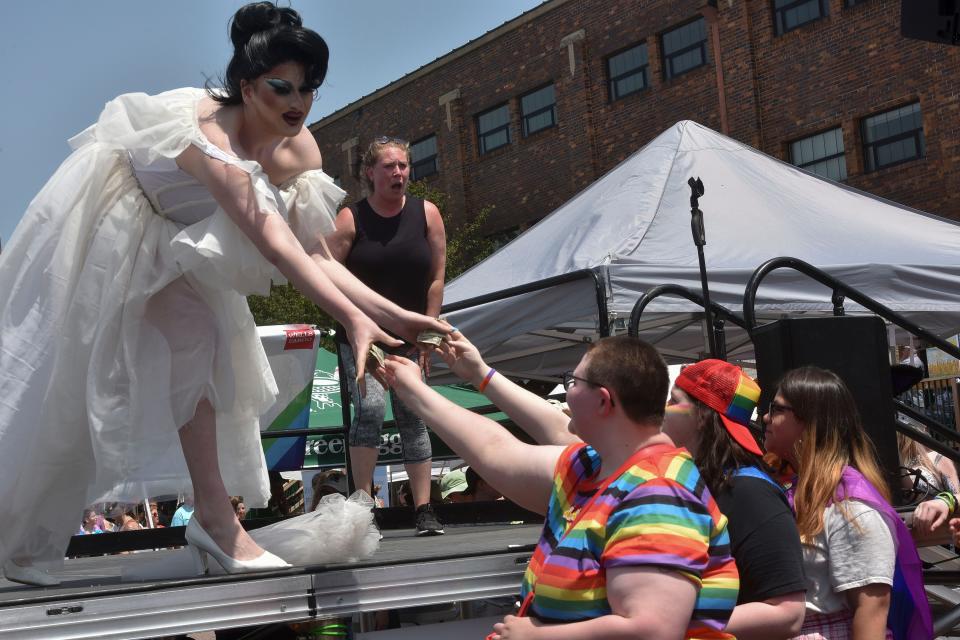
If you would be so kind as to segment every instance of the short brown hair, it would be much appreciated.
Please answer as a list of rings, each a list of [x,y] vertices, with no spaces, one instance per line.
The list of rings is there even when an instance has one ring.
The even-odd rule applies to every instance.
[[[587,348],[586,377],[613,392],[628,418],[638,423],[662,422],[664,414],[669,382],[669,378],[666,364],[655,348],[642,340],[626,335],[601,339]]]

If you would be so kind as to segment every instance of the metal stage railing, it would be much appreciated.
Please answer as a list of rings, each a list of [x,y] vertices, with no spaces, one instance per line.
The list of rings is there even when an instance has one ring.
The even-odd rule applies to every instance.
[[[763,279],[773,271],[782,268],[790,268],[803,274],[831,289],[834,307],[833,314],[839,316],[845,315],[844,306],[844,298],[849,298],[882,318],[937,347],[954,357],[960,359],[960,348],[928,331],[881,303],[849,286],[827,273],[800,259],[789,257],[778,257],[763,263],[751,276],[746,287],[743,302],[743,317],[751,330],[758,325],[755,312],[756,294]]]
[[[707,304],[702,294],[679,285],[665,284],[653,288],[642,294],[632,308],[628,328],[628,334],[635,337],[639,335],[640,318],[650,303],[660,296],[669,295],[679,296],[706,308]],[[742,318],[721,305],[711,301],[708,305],[712,311],[713,346],[716,351],[713,356],[722,359],[726,359],[726,338],[724,321],[728,321],[740,327],[749,332],[749,328]]]
[[[940,423],[956,429],[958,425],[957,414],[958,383],[955,377],[922,380],[899,396],[898,399],[904,404]]]

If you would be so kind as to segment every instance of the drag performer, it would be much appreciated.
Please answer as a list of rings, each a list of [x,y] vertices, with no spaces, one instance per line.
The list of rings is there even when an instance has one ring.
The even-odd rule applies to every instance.
[[[445,330],[441,322],[404,310],[369,290],[332,259],[321,237],[332,231],[336,207],[344,194],[321,169],[320,151],[304,124],[327,67],[328,49],[320,35],[303,27],[296,11],[260,1],[240,8],[229,29],[235,49],[220,90],[182,89],[156,95],[126,94],[108,103],[97,123],[71,140],[74,150],[33,201],[0,258],[0,517],[0,558],[7,579],[43,586],[58,583],[48,571],[58,567],[83,506],[100,500],[137,501],[149,496],[192,491],[196,508],[185,535],[199,563],[210,554],[230,573],[283,568],[287,562],[265,551],[244,532],[230,506],[229,495],[243,495],[253,507],[267,502],[269,490],[257,419],[278,393],[244,296],[269,293],[269,283],[287,280],[346,327],[354,353],[366,353],[372,341],[398,346],[376,323],[411,341],[421,329]]]

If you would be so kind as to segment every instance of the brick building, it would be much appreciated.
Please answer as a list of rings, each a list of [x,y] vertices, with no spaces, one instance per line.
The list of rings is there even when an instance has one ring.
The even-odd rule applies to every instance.
[[[357,172],[360,154],[374,135],[388,134],[413,141],[415,174],[449,195],[449,214],[468,217],[487,205],[495,207],[488,221],[489,232],[508,232],[545,216],[676,121],[690,118],[772,155],[850,185],[932,213],[960,219],[960,99],[960,49],[901,37],[899,0],[550,0],[312,125],[328,172],[355,198],[362,194]]]

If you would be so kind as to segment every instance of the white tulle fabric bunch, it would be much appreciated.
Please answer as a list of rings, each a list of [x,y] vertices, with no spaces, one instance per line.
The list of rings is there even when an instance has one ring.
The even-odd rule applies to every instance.
[[[285,520],[250,532],[251,537],[262,547],[296,566],[324,565],[354,562],[372,557],[379,547],[380,534],[373,523],[373,499],[365,492],[359,491],[347,498],[339,494],[325,495],[313,512]],[[122,580],[126,582],[148,581],[189,577],[195,573],[193,560],[187,547],[173,552],[164,552],[164,558],[125,566],[122,570]],[[210,575],[221,575],[225,573],[216,561],[210,561],[209,568]]]
[[[324,496],[313,512],[282,521],[250,532],[254,540],[262,547],[292,564],[299,566],[357,561],[372,556],[378,549],[380,534],[373,524],[372,509],[374,505],[372,498],[363,491],[357,491],[348,498],[335,494]]]

